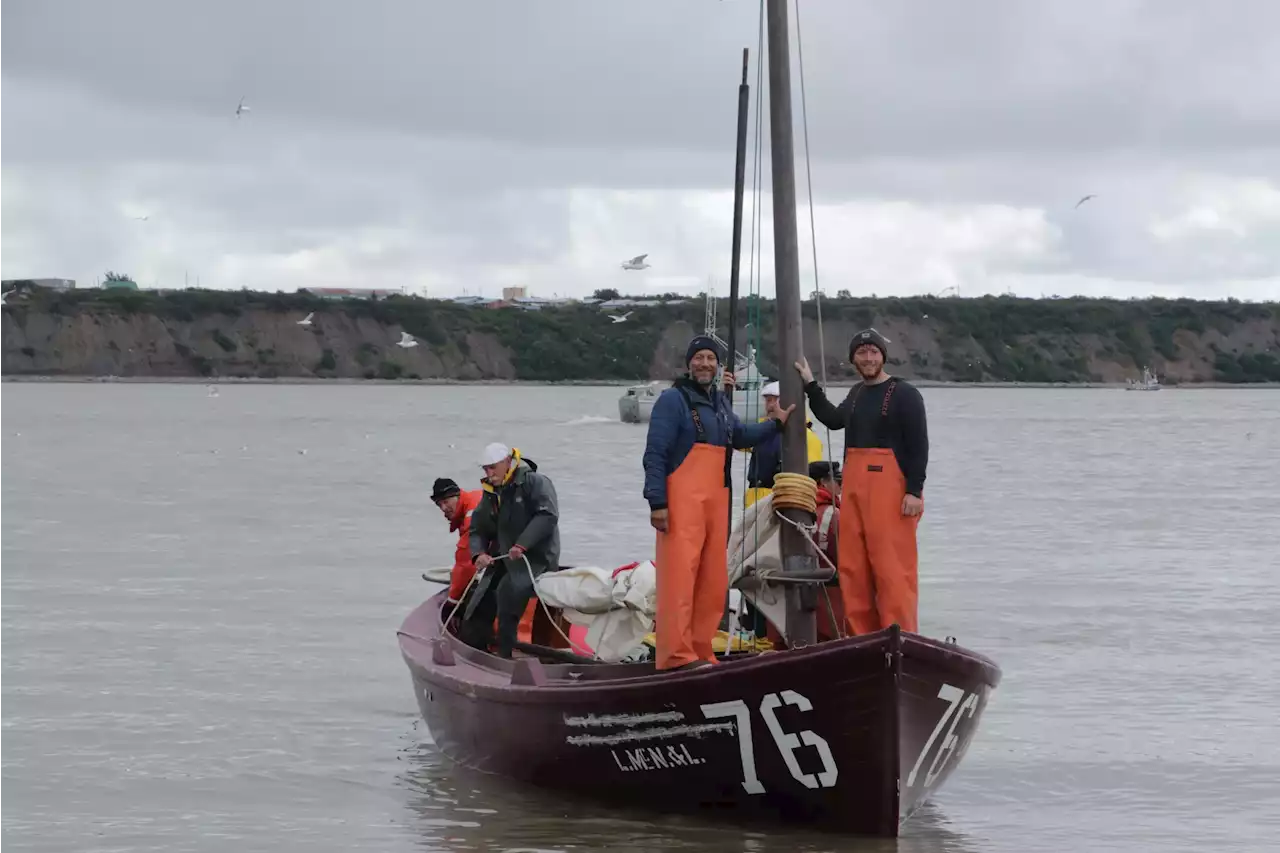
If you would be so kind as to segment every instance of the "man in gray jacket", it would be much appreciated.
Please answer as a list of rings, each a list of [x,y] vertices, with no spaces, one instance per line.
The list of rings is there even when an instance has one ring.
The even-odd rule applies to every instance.
[[[533,578],[559,568],[558,501],[551,479],[538,471],[535,463],[522,457],[519,450],[500,444],[489,444],[479,460],[484,472],[482,499],[471,517],[470,550],[477,571],[484,571],[464,611],[465,629],[464,641],[480,649],[488,646],[495,614],[498,622],[497,650],[500,657],[511,658],[520,620],[535,592]]]

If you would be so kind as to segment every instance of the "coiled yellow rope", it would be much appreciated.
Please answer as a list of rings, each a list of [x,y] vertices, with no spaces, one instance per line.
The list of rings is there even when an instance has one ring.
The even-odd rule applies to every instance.
[[[772,493],[772,504],[774,509],[800,509],[816,515],[817,507],[817,482],[806,474],[783,472],[775,475]]]

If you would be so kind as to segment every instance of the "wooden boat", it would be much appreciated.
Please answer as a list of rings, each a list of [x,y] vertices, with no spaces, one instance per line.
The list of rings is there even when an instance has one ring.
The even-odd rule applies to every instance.
[[[441,628],[442,591],[412,611],[398,635],[420,710],[441,752],[461,765],[550,789],[664,811],[708,811],[743,818],[796,822],[860,834],[896,836],[900,827],[955,771],[975,735],[990,694],[1000,681],[1000,670],[992,660],[958,646],[891,628],[877,633],[776,652],[734,654],[716,666],[658,674],[650,663],[547,662],[534,656],[505,660],[466,646]],[[524,646],[549,658],[571,656],[563,651]]]
[[[440,751],[465,766],[546,788],[665,811],[704,810],[738,820],[775,819],[869,835],[896,836],[904,822],[954,773],[971,743],[1001,673],[996,663],[949,640],[942,642],[892,627],[867,635],[816,642],[816,552],[796,525],[781,524],[778,540],[783,572],[752,580],[786,594],[784,612],[773,626],[784,642],[778,651],[730,653],[716,664],[689,670],[657,672],[651,663],[606,663],[580,657],[546,639],[561,616],[543,602],[531,643],[517,643],[517,657],[509,660],[464,645],[441,618],[446,593],[440,592],[415,609],[400,627],[399,642],[421,712]],[[778,312],[778,364],[791,364],[802,355],[786,0],[767,0],[773,153],[775,265]],[[746,56],[739,94],[739,126],[730,314],[736,307],[746,129]],[[783,434],[783,470],[791,474],[807,471],[807,442],[802,419],[792,419]],[[784,406],[802,399],[799,376],[783,371],[780,398]],[[777,514],[798,524],[814,522],[811,511],[780,505]],[[729,353],[734,345],[731,315]]]

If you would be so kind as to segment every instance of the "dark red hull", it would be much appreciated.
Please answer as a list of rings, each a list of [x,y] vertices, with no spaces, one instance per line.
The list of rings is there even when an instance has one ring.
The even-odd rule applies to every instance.
[[[400,630],[399,645],[411,672],[419,708],[441,752],[465,766],[549,788],[666,811],[704,810],[825,827],[860,834],[891,836],[954,772],[976,733],[986,702],[1002,676],[995,662],[957,646],[890,629],[875,634],[824,643],[802,649],[743,656],[715,666],[677,673],[656,673],[651,664],[544,664],[532,659],[502,660],[439,636],[442,591],[411,613]]]

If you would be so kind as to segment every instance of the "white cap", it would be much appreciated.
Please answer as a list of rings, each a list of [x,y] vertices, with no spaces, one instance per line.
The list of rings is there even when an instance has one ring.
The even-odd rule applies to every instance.
[[[761,396],[780,396],[780,381],[773,381],[764,385],[761,390]]]
[[[511,449],[504,444],[495,442],[487,445],[484,449],[481,454],[479,463],[481,467],[497,464],[511,455]]]

